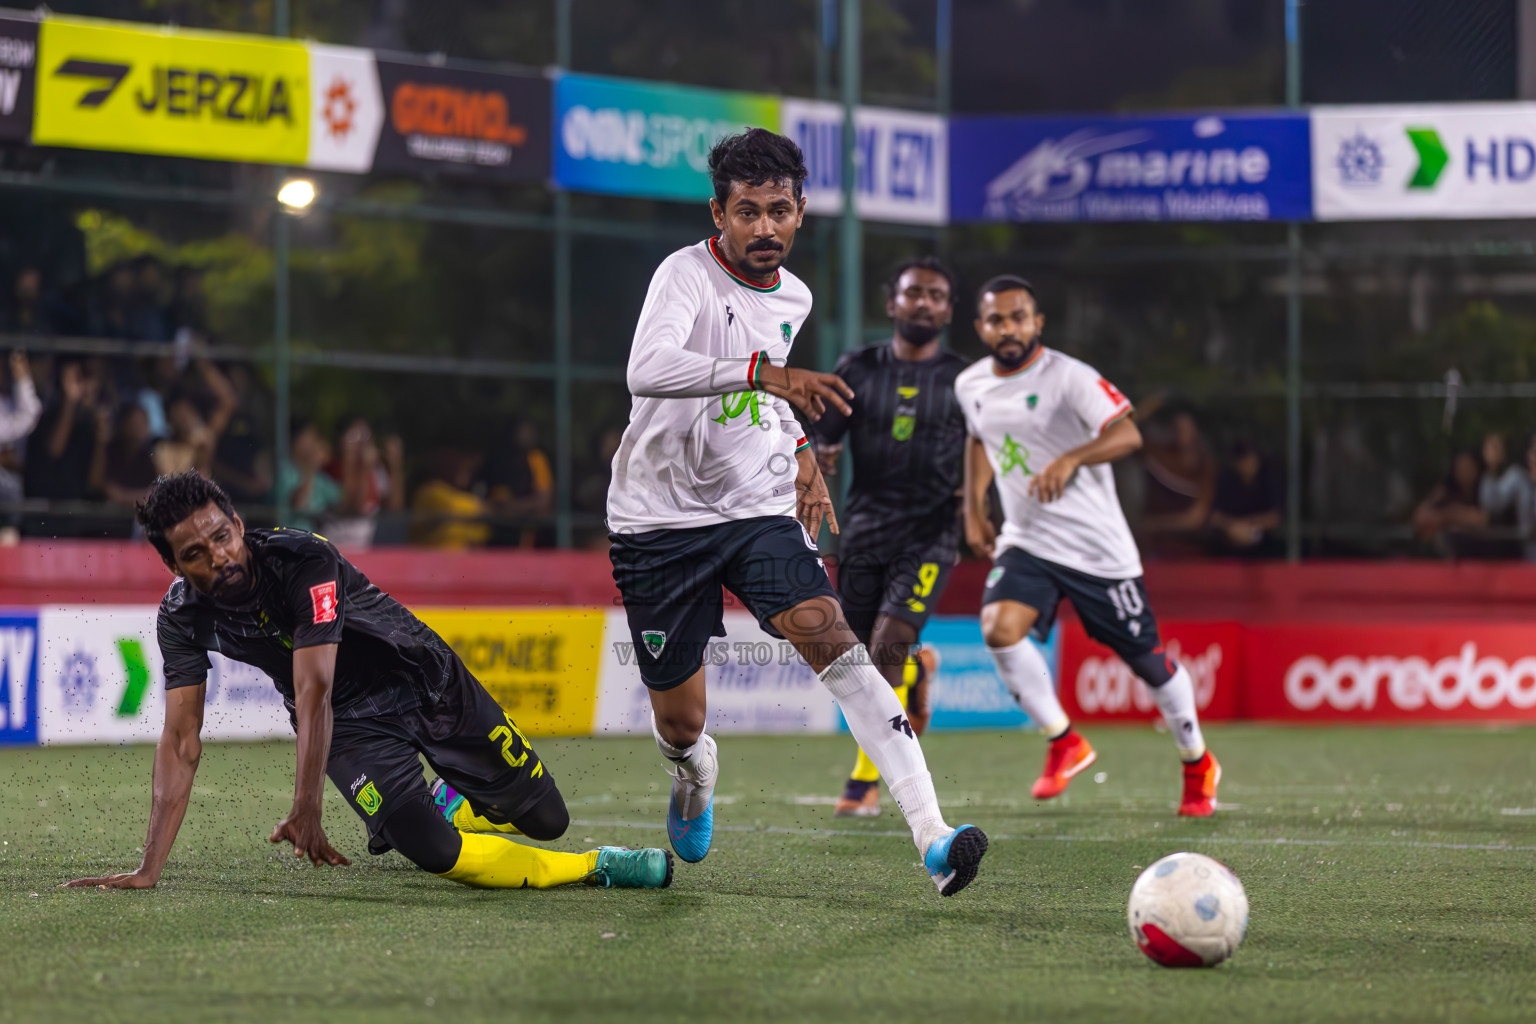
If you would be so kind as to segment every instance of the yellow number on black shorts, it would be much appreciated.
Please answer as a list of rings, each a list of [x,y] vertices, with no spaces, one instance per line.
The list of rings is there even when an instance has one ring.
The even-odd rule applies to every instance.
[[[907,603],[912,611],[920,613],[926,611],[926,604],[921,600],[929,595],[938,579],[940,567],[937,563],[925,562],[919,568],[918,579],[913,588],[914,597],[909,599]]]
[[[502,755],[505,761],[513,768],[519,768],[527,761],[531,747],[526,738],[509,718],[505,719],[508,724],[495,727],[489,734],[489,739],[493,742],[500,742]],[[530,773],[530,777],[538,777],[543,774],[542,763],[536,760],[534,767]],[[523,753],[514,755],[513,750],[514,737],[523,743]]]

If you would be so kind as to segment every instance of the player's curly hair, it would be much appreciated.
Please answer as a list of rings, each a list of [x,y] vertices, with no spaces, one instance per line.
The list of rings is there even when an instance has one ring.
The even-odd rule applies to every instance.
[[[164,533],[211,502],[233,520],[236,514],[233,505],[223,489],[193,468],[177,474],[158,476],[144,499],[136,503],[136,519],[145,531],[146,536],[167,563],[174,563],[173,551]]]
[[[709,154],[708,165],[717,201],[723,208],[728,200],[732,181],[756,187],[767,183],[790,182],[796,203],[801,199],[803,183],[808,173],[802,150],[793,140],[762,128],[749,128],[743,132],[723,137],[716,142]]]
[[[951,304],[955,301],[957,290],[957,280],[952,270],[940,259],[931,255],[901,261],[894,267],[884,286],[885,294],[888,300],[894,298],[901,278],[907,271],[915,269],[927,270],[938,274],[944,278],[948,284]]]

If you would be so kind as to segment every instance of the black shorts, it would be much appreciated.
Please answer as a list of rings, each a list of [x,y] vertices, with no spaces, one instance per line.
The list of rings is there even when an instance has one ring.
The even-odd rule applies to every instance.
[[[388,848],[379,833],[393,811],[414,799],[431,799],[418,755],[468,801],[477,814],[502,823],[514,821],[557,789],[548,771],[505,712],[459,660],[453,659],[454,669],[437,704],[395,714],[335,720],[327,769],[329,778],[362,819],[369,832],[371,852],[379,853]]]
[[[920,633],[947,584],[957,556],[961,529],[953,516],[937,529],[884,541],[877,535],[861,533],[844,539],[837,563],[837,590],[851,631],[867,646],[879,616],[886,615],[911,623]]]
[[[1090,637],[1115,651],[1124,661],[1155,651],[1161,646],[1156,622],[1147,598],[1143,578],[1116,580],[1097,577],[1040,559],[1020,549],[1011,547],[998,556],[987,578],[982,605],[1003,600],[1016,601],[1035,609],[1039,614],[1032,633],[1043,642],[1047,638],[1056,619],[1058,604],[1064,597],[1071,601]]]
[[[742,601],[768,634],[778,636],[769,619],[816,596],[836,597],[813,539],[795,519],[785,516],[766,516],[694,528],[657,530],[638,534],[610,534],[613,574],[624,603],[642,681],[653,690],[667,690],[683,683],[701,668],[712,637],[724,637],[722,585]]]

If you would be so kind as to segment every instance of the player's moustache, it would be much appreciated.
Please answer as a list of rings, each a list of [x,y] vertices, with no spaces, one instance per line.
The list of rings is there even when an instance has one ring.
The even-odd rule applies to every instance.
[[[910,344],[921,346],[931,341],[941,333],[942,328],[930,320],[925,321],[899,318],[896,321],[896,328],[899,335]]]
[[[747,245],[745,251],[749,253],[760,251],[782,251],[783,245],[776,240],[771,238],[767,239],[760,239],[752,242]]]

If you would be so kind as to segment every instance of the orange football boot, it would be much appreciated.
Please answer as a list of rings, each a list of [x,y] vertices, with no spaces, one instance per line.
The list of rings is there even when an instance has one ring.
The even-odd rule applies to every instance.
[[[1183,793],[1178,812],[1179,816],[1206,817],[1213,815],[1216,808],[1216,795],[1221,776],[1221,766],[1208,750],[1198,762],[1183,764]]]
[[[1096,761],[1096,753],[1086,739],[1071,729],[1067,733],[1050,743],[1043,771],[1032,787],[1032,796],[1041,800],[1053,798],[1063,792],[1072,778]]]

